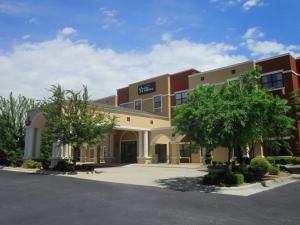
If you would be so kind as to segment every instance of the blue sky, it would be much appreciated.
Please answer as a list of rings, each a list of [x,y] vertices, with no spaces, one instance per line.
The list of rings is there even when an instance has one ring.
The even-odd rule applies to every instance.
[[[136,81],[164,73],[170,73],[193,67],[202,71],[250,59],[257,59],[287,52],[299,57],[300,49],[300,31],[299,14],[300,2],[296,0],[190,0],[183,1],[171,0],[144,1],[80,0],[0,0],[0,62],[3,66],[0,70],[0,95],[6,95],[11,91],[38,98],[48,95],[46,89],[52,83],[60,83],[69,88],[80,88],[80,84],[87,84],[90,88],[92,96],[96,98],[115,93],[115,89]],[[21,84],[15,85],[16,79]],[[41,85],[36,85],[37,80]]]

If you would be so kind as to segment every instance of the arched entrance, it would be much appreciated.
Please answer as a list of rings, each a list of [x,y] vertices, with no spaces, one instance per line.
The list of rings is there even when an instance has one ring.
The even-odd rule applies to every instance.
[[[158,134],[153,138],[151,142],[152,154],[153,158],[155,163],[169,163],[170,161],[170,139],[167,135],[163,134]]]
[[[138,150],[137,145],[138,147],[138,141],[137,143],[138,137],[137,132],[133,131],[124,131],[121,136],[120,139],[120,153],[119,151],[120,157],[120,162],[123,163],[137,163]]]

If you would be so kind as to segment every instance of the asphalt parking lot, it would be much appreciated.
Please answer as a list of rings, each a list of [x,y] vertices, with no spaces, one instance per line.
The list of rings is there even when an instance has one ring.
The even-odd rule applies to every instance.
[[[212,224],[241,225],[245,224],[250,225],[270,224],[287,225],[299,224],[300,218],[299,214],[300,200],[300,182],[297,182],[247,197],[195,192],[184,192],[159,188],[88,180],[59,176],[0,171],[0,224],[7,225],[15,224],[42,225],[62,224],[87,225],[91,224],[118,225],[124,224],[133,225],[164,225],[168,224],[193,225]]]

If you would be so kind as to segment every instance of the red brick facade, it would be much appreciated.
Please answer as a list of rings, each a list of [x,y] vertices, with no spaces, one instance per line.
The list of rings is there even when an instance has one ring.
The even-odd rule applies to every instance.
[[[117,104],[119,105],[123,103],[128,103],[129,101],[129,87],[124,87],[126,88],[122,88],[117,90],[118,102]]]

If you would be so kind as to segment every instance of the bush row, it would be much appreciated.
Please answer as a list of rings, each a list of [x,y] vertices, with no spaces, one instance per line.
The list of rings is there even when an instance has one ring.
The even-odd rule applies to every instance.
[[[224,184],[232,186],[236,186],[241,185],[244,181],[244,175],[240,173],[235,172],[233,173],[220,174],[218,173],[212,173],[208,174],[203,177],[203,184],[208,185],[220,185],[221,183]]]
[[[283,156],[268,156],[270,157],[266,157],[266,158],[271,164],[276,165],[278,164],[283,165],[291,164],[298,165],[300,164],[300,157]]]
[[[252,159],[249,166],[245,163],[243,163],[238,166],[233,166],[233,170],[236,172],[211,173],[205,176],[203,180],[203,184],[212,185],[226,184],[229,185],[239,185],[243,183],[244,181],[249,182],[253,182],[262,180],[262,179],[268,172],[271,174],[276,175],[280,172],[277,166],[272,166],[268,160],[264,158],[260,157],[255,157],[257,158]]]

